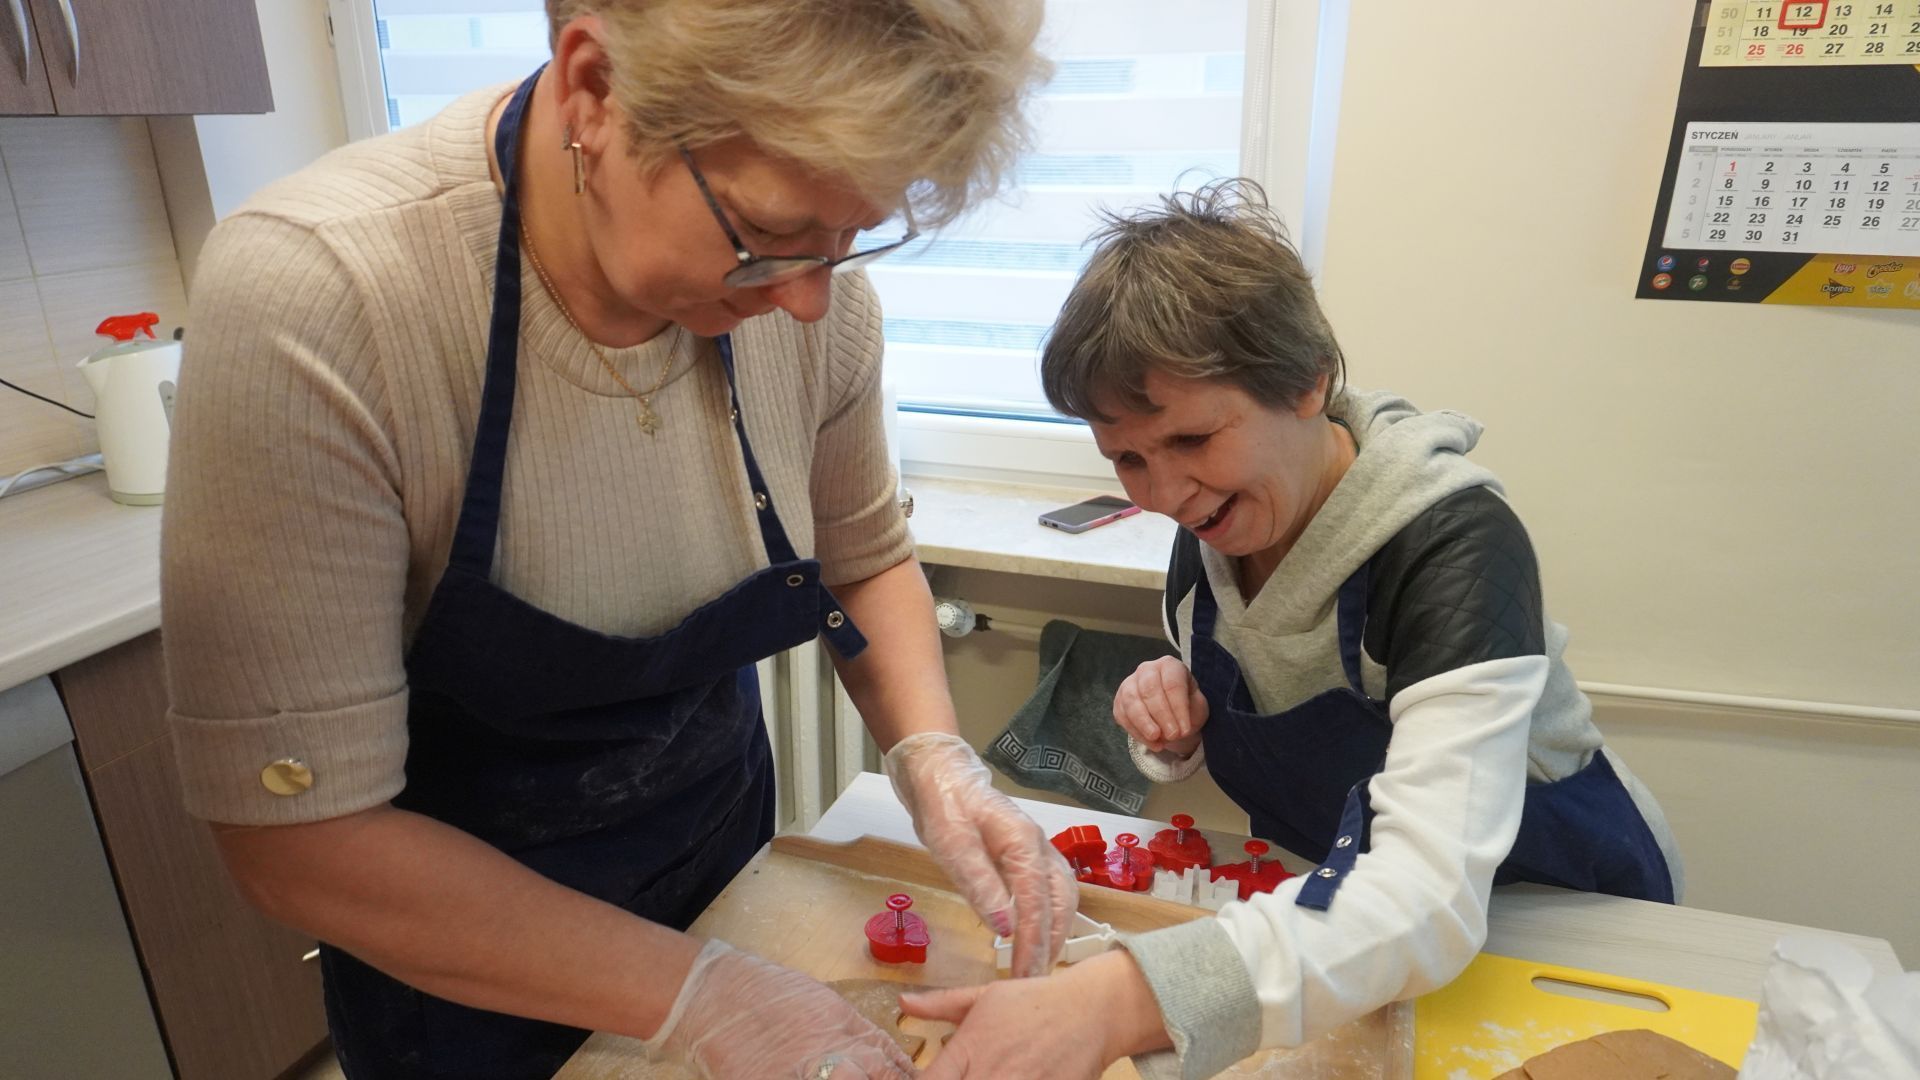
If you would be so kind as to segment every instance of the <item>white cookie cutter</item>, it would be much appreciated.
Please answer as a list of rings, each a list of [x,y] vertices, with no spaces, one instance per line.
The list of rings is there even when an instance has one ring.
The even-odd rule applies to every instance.
[[[1150,894],[1157,898],[1218,911],[1228,903],[1239,900],[1238,883],[1230,879],[1213,880],[1209,870],[1197,867],[1188,867],[1178,873],[1164,868],[1157,868]]]
[[[1076,963],[1115,947],[1119,940],[1119,933],[1108,924],[1097,921],[1076,911],[1070,936],[1064,948],[1060,962],[1067,964]],[[997,968],[1004,970],[1010,970],[1013,947],[1009,939],[996,936],[994,942]]]

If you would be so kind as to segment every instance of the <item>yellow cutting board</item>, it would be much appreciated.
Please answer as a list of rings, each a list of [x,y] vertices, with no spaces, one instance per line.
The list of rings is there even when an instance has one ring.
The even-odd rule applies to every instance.
[[[1415,1080],[1488,1080],[1558,1046],[1612,1030],[1648,1029],[1677,1040],[1737,1068],[1756,1028],[1757,1005],[1753,1002],[1593,972],[1482,953],[1455,982],[1415,1001]],[[1536,977],[1655,999],[1668,1007],[1662,1012],[1569,996],[1534,985]]]

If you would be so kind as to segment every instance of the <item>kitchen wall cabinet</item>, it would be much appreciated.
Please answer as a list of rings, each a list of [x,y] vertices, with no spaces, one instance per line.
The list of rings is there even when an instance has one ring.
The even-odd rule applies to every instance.
[[[244,901],[226,874],[206,825],[185,813],[165,716],[166,696],[160,637],[157,631],[70,666],[57,675],[103,836],[179,1080],[273,1080],[308,1054],[326,1037],[319,964],[303,959],[315,942],[266,919]]]
[[[137,115],[271,112],[272,96],[254,0],[7,0],[0,13],[0,113],[19,115]]]
[[[0,15],[0,115],[49,115],[55,113],[55,100],[25,1],[14,4],[9,0],[9,8]]]

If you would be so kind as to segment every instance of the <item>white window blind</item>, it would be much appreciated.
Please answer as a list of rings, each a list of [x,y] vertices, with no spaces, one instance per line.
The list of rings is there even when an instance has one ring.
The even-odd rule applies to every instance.
[[[886,310],[887,368],[903,407],[1018,417],[1052,417],[1040,390],[1037,368],[1040,345],[1086,255],[1085,236],[1096,227],[1098,209],[1136,206],[1164,193],[1242,172],[1240,140],[1249,0],[1048,0],[1043,46],[1058,70],[1035,104],[1036,147],[1017,169],[1016,190],[869,270]],[[403,127],[425,119],[467,90],[520,77],[549,56],[542,0],[372,0],[386,127]]]
[[[488,85],[522,78],[550,56],[543,0],[372,0],[388,128],[405,127],[427,119],[463,93]]]
[[[1048,0],[1044,48],[1056,64],[1056,74],[1035,105],[1037,144],[1017,173],[1017,189],[1004,201],[984,205],[942,232],[868,269],[884,306],[888,372],[904,407],[1013,416],[1053,416],[1039,388],[1039,348],[1086,256],[1085,238],[1096,226],[1098,209],[1132,207],[1163,193],[1240,173],[1240,131],[1248,0]]]

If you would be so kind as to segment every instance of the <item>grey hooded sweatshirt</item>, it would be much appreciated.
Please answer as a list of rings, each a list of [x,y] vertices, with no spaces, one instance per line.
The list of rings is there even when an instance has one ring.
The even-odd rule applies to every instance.
[[[1605,753],[1667,860],[1677,899],[1683,874],[1670,830],[1654,798],[1604,742],[1563,658],[1567,630],[1545,617],[1532,550],[1494,475],[1465,458],[1484,430],[1474,419],[1450,411],[1423,413],[1395,394],[1347,391],[1328,410],[1352,431],[1360,453],[1258,595],[1243,599],[1234,560],[1202,544],[1199,559],[1219,609],[1214,636],[1239,663],[1259,713],[1278,713],[1345,681],[1337,644],[1336,598],[1343,582],[1377,554],[1389,565],[1371,584],[1361,674],[1368,696],[1386,701],[1393,726],[1385,767],[1368,785],[1375,814],[1370,843],[1325,913],[1295,905],[1301,878],[1203,920],[1131,938],[1126,943],[1157,997],[1176,1049],[1136,1060],[1148,1080],[1209,1077],[1262,1047],[1298,1045],[1385,1004],[1442,987],[1462,970],[1485,941],[1487,903],[1493,876],[1518,831],[1526,784],[1562,780]],[[1415,636],[1407,627],[1390,647],[1392,593],[1438,584],[1431,575],[1502,574],[1535,583],[1520,609],[1468,613],[1489,623],[1524,617],[1531,648],[1485,644],[1493,635]],[[1143,774],[1161,783],[1185,779],[1203,766],[1204,748],[1184,760],[1135,745],[1132,753]],[[1169,638],[1190,657],[1193,592],[1168,597]]]

